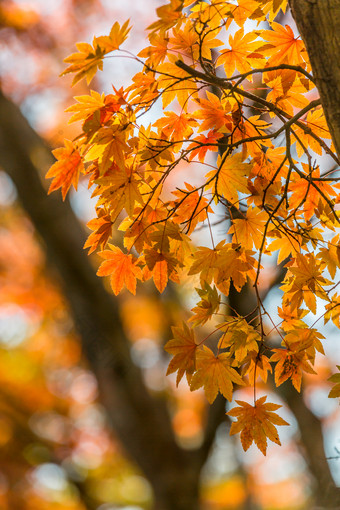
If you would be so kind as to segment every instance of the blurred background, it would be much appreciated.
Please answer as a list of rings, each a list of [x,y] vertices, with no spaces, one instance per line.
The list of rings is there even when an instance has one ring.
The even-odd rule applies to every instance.
[[[299,395],[286,384],[275,392],[269,384],[261,390],[284,407],[280,414],[292,425],[280,429],[281,447],[271,444],[266,458],[253,447],[244,454],[237,437],[229,437],[229,425],[222,398],[209,408],[202,392],[191,393],[184,380],[177,389],[174,377],[165,375],[169,359],[162,347],[171,336],[170,325],[188,319],[192,305],[192,281],[179,289],[169,288],[160,297],[150,284],[139,288],[136,298],[125,292],[116,300],[95,274],[99,261],[96,256],[88,258],[82,250],[86,222],[93,217],[94,204],[84,180],[76,193],[71,193],[70,203],[62,204],[59,196],[47,199],[44,175],[53,161],[50,150],[77,135],[77,125],[67,123],[69,116],[63,111],[74,102],[73,96],[87,94],[88,90],[83,81],[71,90],[71,79],[57,77],[64,68],[63,59],[74,51],[76,41],[91,42],[93,36],[108,33],[114,21],[124,22],[129,17],[134,28],[124,48],[136,54],[146,45],[144,28],[154,21],[155,10],[164,1],[112,0],[0,0],[0,402],[0,510],[152,510],[198,509],[198,498],[204,510],[310,509],[315,503],[331,508],[336,485],[340,485],[340,441],[338,399],[326,399],[330,388],[325,381],[340,360],[337,333],[331,325],[324,328],[326,357],[317,361],[318,375],[304,380],[303,394]],[[139,68],[138,63],[126,56],[109,59],[91,85],[92,89],[109,93],[112,84],[118,88],[126,85]],[[274,313],[278,288],[268,291],[267,304]],[[245,400],[252,397],[247,390],[238,390],[235,398]],[[176,505],[182,493],[193,501]],[[112,317],[100,312],[111,307]]]

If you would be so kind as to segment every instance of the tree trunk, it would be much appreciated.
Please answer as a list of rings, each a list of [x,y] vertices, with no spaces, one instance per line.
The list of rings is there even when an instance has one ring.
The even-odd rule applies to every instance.
[[[140,371],[131,360],[129,342],[122,327],[117,300],[105,290],[102,280],[97,276],[83,247],[86,237],[68,202],[63,203],[56,193],[47,197],[46,186],[42,186],[44,166],[53,163],[50,151],[30,126],[17,107],[0,93],[0,165],[10,175],[16,186],[19,198],[45,245],[49,263],[58,270],[64,293],[69,303],[76,327],[80,335],[83,351],[93,372],[97,378],[100,395],[113,428],[126,451],[144,472],[154,489],[156,510],[195,510],[199,509],[198,496],[198,482],[202,458],[196,453],[188,452],[180,448],[175,441],[165,399],[151,396],[144,384]]]
[[[340,158],[340,61],[339,57],[340,53],[340,0],[290,0],[290,4],[295,21],[306,46],[316,83],[325,115],[337,154]]]

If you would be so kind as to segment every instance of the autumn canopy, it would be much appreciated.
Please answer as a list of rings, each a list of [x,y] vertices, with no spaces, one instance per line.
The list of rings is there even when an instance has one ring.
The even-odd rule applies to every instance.
[[[196,287],[197,301],[188,322],[173,326],[173,337],[164,348],[172,356],[167,373],[177,372],[177,385],[185,374],[191,391],[203,387],[208,401],[212,403],[219,392],[231,402],[234,389],[245,385],[253,387],[253,401],[238,401],[228,414],[238,420],[232,423],[231,434],[240,433],[243,447],[246,451],[253,441],[265,455],[268,439],[280,445],[277,427],[288,423],[276,413],[280,406],[256,395],[258,380],[266,383],[268,375],[273,373],[276,387],[289,380],[299,392],[303,373],[313,374],[317,351],[323,353],[323,336],[317,328],[330,321],[340,328],[340,296],[334,279],[340,264],[339,235],[339,184],[335,172],[339,165],[318,95],[304,42],[291,28],[273,21],[278,13],[286,10],[288,0],[253,0],[194,2],[190,0],[173,0],[157,9],[157,20],[148,27],[149,44],[135,57],[123,48],[130,31],[129,23],[114,23],[108,35],[94,37],[92,44],[79,42],[75,53],[64,59],[68,66],[62,74],[74,73],[73,85],[84,78],[89,85],[110,55],[134,58],[141,67],[127,88],[114,88],[108,95],[89,90],[89,94],[76,97],[76,103],[68,108],[71,122],[80,122],[81,129],[75,140],[65,140],[65,146],[54,151],[57,160],[46,176],[51,179],[50,192],[60,188],[64,199],[72,184],[76,189],[80,175],[86,175],[97,201],[96,216],[87,224],[92,231],[85,245],[90,253],[97,251],[103,260],[98,270],[98,276],[108,277],[115,296],[125,288],[135,295],[138,282],[152,280],[161,294],[170,282],[193,281]],[[231,308],[228,298],[230,291],[241,292],[246,286],[254,290],[255,308],[244,317]],[[282,299],[274,318],[265,307],[264,296],[272,283],[265,267],[269,264],[273,268],[274,280],[281,283]],[[121,231],[124,237],[121,245],[110,244],[113,229]],[[332,375],[332,381],[337,383],[329,397],[340,396],[339,375]],[[303,320],[309,314],[314,316],[313,328]],[[320,168],[322,155],[327,155],[328,163]],[[197,232],[203,233],[204,245],[197,241]]]

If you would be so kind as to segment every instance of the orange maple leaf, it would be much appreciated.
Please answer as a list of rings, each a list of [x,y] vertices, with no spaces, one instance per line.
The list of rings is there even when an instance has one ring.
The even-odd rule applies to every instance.
[[[223,101],[216,95],[206,90],[207,99],[201,98],[197,98],[195,101],[201,108],[192,113],[194,117],[203,120],[197,132],[207,131],[205,130],[211,129],[215,132],[228,133],[232,130],[232,126],[231,107],[229,101]]]
[[[244,158],[240,152],[227,158],[223,159],[219,156],[217,162],[218,170],[209,172],[206,176],[207,181],[212,180],[206,187],[214,193],[217,191],[218,196],[222,196],[232,204],[237,206],[239,198],[238,196],[238,192],[250,194],[247,185],[247,178],[249,175],[251,168],[250,164],[242,162]]]
[[[279,65],[282,63],[286,62],[293,65],[298,65],[302,63],[304,58],[308,58],[304,44],[300,37],[301,36],[295,37],[291,27],[288,25],[283,26],[278,23],[274,22],[271,24],[272,30],[266,30],[261,33],[262,38],[270,43],[271,49],[267,44],[265,47],[265,53],[273,56],[268,61],[268,65]]]
[[[172,279],[176,279],[177,273],[174,267],[177,265],[177,261],[174,257],[167,253],[158,251],[154,249],[145,250],[145,260],[148,268],[151,273],[155,285],[159,292],[163,292],[167,284],[169,277]]]
[[[244,451],[247,451],[253,441],[263,454],[266,455],[267,445],[267,438],[279,445],[281,445],[277,430],[274,425],[290,425],[274,412],[283,406],[271,403],[265,403],[267,397],[265,396],[257,400],[253,406],[243,401],[235,400],[239,406],[232,409],[226,414],[237,418],[237,421],[232,423],[230,431],[231,435],[241,432],[240,438]]]
[[[82,159],[78,150],[74,145],[72,141],[64,139],[65,148],[60,148],[53,150],[53,154],[58,161],[54,163],[46,174],[46,178],[54,178],[50,185],[48,192],[49,194],[59,188],[61,188],[63,201],[65,199],[66,195],[72,185],[77,190],[78,181],[80,172],[84,172],[84,167]]]
[[[91,233],[83,247],[86,248],[90,248],[88,254],[90,254],[99,247],[104,248],[108,240],[111,236],[113,223],[109,214],[103,209],[99,209],[97,212],[98,217],[91,220],[87,223],[87,227],[95,232]]]
[[[186,232],[189,236],[192,233],[199,222],[203,222],[207,217],[207,212],[213,212],[208,203],[207,199],[200,194],[195,188],[195,187],[187,183],[184,183],[186,188],[185,190],[176,190],[172,193],[179,198],[173,202],[176,212],[173,218],[172,218],[175,223],[182,223],[186,228]]]
[[[173,359],[170,362],[167,371],[167,375],[168,375],[178,370],[176,381],[177,387],[185,372],[189,384],[192,376],[192,375],[196,367],[196,361],[195,363],[197,345],[195,339],[194,331],[188,327],[184,322],[181,327],[172,327],[172,331],[174,338],[168,341],[164,347],[165,350],[170,354],[174,355]]]
[[[299,350],[297,346],[296,349],[273,349],[274,354],[271,358],[271,361],[277,361],[275,368],[275,382],[276,386],[280,386],[284,382],[289,379],[291,379],[292,383],[296,390],[300,392],[303,371],[312,374],[316,374],[316,373],[311,366],[308,361],[305,350]]]
[[[215,400],[219,391],[223,394],[224,397],[230,401],[232,400],[233,390],[233,383],[240,385],[244,385],[244,382],[238,373],[231,365],[232,361],[228,353],[221,353],[215,357],[214,353],[207,347],[203,345],[203,350],[198,350],[196,354],[196,361],[197,371],[193,374],[190,385],[191,392],[192,391],[204,386],[205,394],[210,404]]]
[[[263,242],[265,224],[268,220],[268,215],[265,211],[261,211],[256,207],[247,210],[245,218],[235,219],[228,233],[233,233],[233,243],[239,244],[246,249],[252,249],[254,244],[259,250]]]
[[[218,140],[223,137],[223,133],[218,133],[211,129],[206,136],[202,134],[197,136],[192,143],[188,146],[188,150],[190,150],[189,159],[191,161],[197,156],[200,162],[204,163],[205,158],[208,151],[218,152]]]
[[[130,254],[124,254],[117,246],[109,245],[110,249],[99,253],[100,256],[105,259],[102,263],[97,272],[97,276],[111,276],[110,281],[112,289],[115,295],[118,295],[124,285],[132,294],[136,294],[136,287],[137,279],[142,279],[142,272],[140,267],[136,264],[135,257]]]
[[[255,51],[258,49],[259,43],[254,41],[259,36],[254,32],[244,33],[243,27],[234,34],[234,36],[230,35],[229,40],[230,49],[222,50],[221,54],[217,60],[217,65],[223,65],[225,70],[226,75],[229,79],[233,74],[236,66],[239,73],[245,73],[251,70],[252,66],[256,67],[256,63],[257,61],[259,66],[263,60],[262,54]],[[251,76],[247,79],[251,80]]]

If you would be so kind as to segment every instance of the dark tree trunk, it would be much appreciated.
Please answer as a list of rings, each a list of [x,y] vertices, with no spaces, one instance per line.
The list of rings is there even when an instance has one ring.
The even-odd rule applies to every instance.
[[[83,247],[86,237],[68,202],[63,203],[57,194],[47,196],[43,173],[52,162],[50,151],[30,126],[17,107],[0,93],[0,165],[10,176],[15,183],[20,201],[33,223],[45,246],[50,265],[58,270],[61,285],[70,307],[82,344],[83,351],[98,382],[101,399],[106,409],[113,428],[126,451],[144,472],[154,489],[156,510],[198,510],[198,479],[203,460],[201,455],[182,450],[175,441],[170,419],[165,400],[151,396],[144,384],[141,373],[131,360],[129,342],[123,329],[119,313],[118,300],[105,290],[102,280],[97,276]]]
[[[290,4],[294,18],[301,36],[305,43],[311,64],[313,73],[330,132],[338,155],[340,158],[340,61],[339,57],[340,53],[340,0],[290,0]]]

